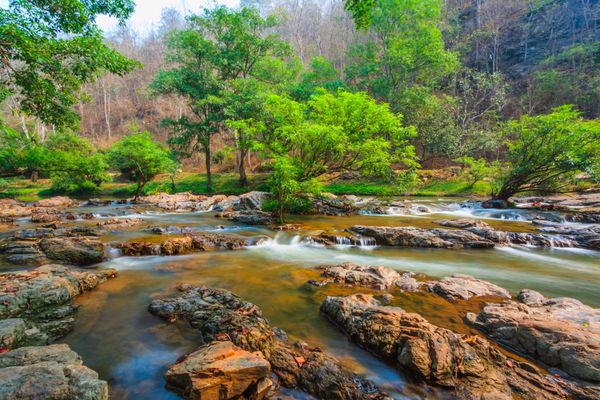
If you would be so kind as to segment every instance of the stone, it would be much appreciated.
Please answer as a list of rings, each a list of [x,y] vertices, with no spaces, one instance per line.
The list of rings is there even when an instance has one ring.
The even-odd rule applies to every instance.
[[[508,201],[499,199],[489,199],[491,200],[484,201],[481,203],[481,207],[488,209],[505,209],[510,208],[510,204]]]
[[[282,330],[272,327],[262,315],[261,310],[253,304],[243,300],[227,290],[179,285],[183,290],[179,295],[171,298],[153,300],[148,307],[151,313],[168,321],[185,320],[197,331],[205,344],[218,340],[228,340],[245,351],[253,353],[259,351],[269,362],[278,384],[288,388],[297,388],[321,399],[380,399],[387,398],[367,381],[345,370],[336,360],[319,349],[300,342],[291,342]]]
[[[532,365],[515,360],[509,359],[480,337],[460,335],[447,329],[434,326],[418,314],[408,313],[397,307],[385,306],[371,296],[360,294],[343,297],[326,297],[321,306],[321,310],[330,320],[347,334],[351,340],[383,359],[397,364],[399,369],[406,372],[425,382],[452,390],[453,398],[462,399],[511,399],[515,398],[534,399],[563,399],[564,393],[560,386]]]
[[[84,238],[44,238],[39,243],[39,247],[46,257],[52,260],[59,261],[79,266],[85,266],[95,264],[101,262],[105,259],[105,250],[104,245],[101,241]]]
[[[68,197],[59,196],[49,198],[40,200],[34,203],[34,207],[52,208],[56,209],[72,207],[76,205],[76,202]]]
[[[468,313],[467,320],[493,340],[512,351],[538,361],[551,368],[558,368],[571,377],[579,380],[586,381],[600,393],[600,310],[589,307],[574,299],[566,298],[548,299],[544,301],[531,291],[519,296],[526,304],[513,301],[486,305],[478,315]]]
[[[26,340],[26,333],[27,327],[25,322],[23,319],[15,318],[0,320],[0,350],[5,351],[22,346]]]
[[[536,291],[528,289],[523,289],[525,290],[520,291],[517,297],[518,301],[531,306],[539,306],[543,304],[546,300],[546,299],[543,295]]]
[[[346,263],[339,265],[326,265],[315,268],[321,272],[322,277],[329,278],[334,282],[340,285],[347,286],[357,286],[369,288],[377,290],[387,290],[394,286],[401,277],[399,273],[390,268],[381,266],[362,266],[351,263]]]
[[[360,209],[353,197],[345,197],[343,196],[339,197],[332,194],[325,193],[312,197],[311,201],[313,212],[317,214],[338,216],[351,215],[356,215]]]
[[[255,191],[250,192],[246,193],[239,196],[239,204],[233,207],[236,210],[255,210],[262,211],[264,201],[270,198],[271,194],[267,192]]]
[[[438,281],[423,282],[421,286],[427,290],[443,297],[450,301],[463,300],[467,300],[473,297],[497,297],[511,299],[510,293],[505,289],[491,283],[477,279],[471,276],[460,274],[455,274],[450,277],[445,277]]]
[[[98,285],[117,275],[117,271],[113,269],[79,272],[60,265],[46,265],[31,271],[20,271],[0,274],[0,319],[14,319],[19,318],[25,321],[27,329],[37,328],[52,340],[63,336],[73,328],[76,307],[71,303],[73,299],[83,293],[92,290]],[[35,333],[31,332],[26,335],[32,335]]]
[[[270,213],[256,210],[252,211],[236,211],[231,214],[231,219],[236,222],[247,225],[271,225],[274,221]]]
[[[207,251],[217,249],[238,250],[248,245],[248,243],[245,239],[218,234],[212,234],[207,233],[203,234],[191,234],[186,236],[175,238],[170,238],[161,243],[137,242],[126,242],[113,245],[120,250],[123,255],[131,256],[167,255],[167,256],[183,254],[194,251]]]
[[[111,229],[119,229],[126,228],[142,224],[144,223],[144,220],[140,218],[112,218],[104,220],[97,223],[97,226],[106,228]]]
[[[270,370],[270,363],[259,353],[251,353],[236,346],[230,341],[215,341],[204,346],[187,356],[169,368],[165,375],[167,386],[189,399],[217,400],[244,399],[263,400],[273,385],[269,378]]]
[[[162,243],[161,248],[161,254],[169,256],[183,254],[192,250],[193,248],[193,241],[192,237],[186,236],[185,237],[175,238],[171,238]]]
[[[444,220],[436,221],[437,224],[441,226],[455,228],[463,229],[476,227],[479,228],[490,228],[489,224],[485,222],[480,220],[466,219],[459,219],[455,220]]]
[[[350,232],[374,239],[377,245],[401,247],[444,248],[459,248],[488,249],[494,247],[494,243],[488,239],[467,231],[446,229],[427,229],[411,227],[387,227],[365,226],[358,225],[350,228]]]
[[[25,217],[31,215],[32,207],[26,205],[25,203],[17,201],[13,199],[0,199],[0,217],[7,218],[16,218]]]
[[[83,365],[81,358],[65,344],[57,344],[40,347],[24,347],[0,354],[0,399],[13,400],[19,399],[38,400],[108,400],[108,386],[107,382],[100,380],[97,373]]]
[[[35,208],[31,210],[31,218],[32,222],[37,223],[46,223],[57,222],[62,220],[66,218],[66,214],[57,209],[47,208]]]

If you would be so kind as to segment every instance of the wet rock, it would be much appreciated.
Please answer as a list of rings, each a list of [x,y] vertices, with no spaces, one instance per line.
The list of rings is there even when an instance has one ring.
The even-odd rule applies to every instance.
[[[194,249],[202,251],[208,251],[212,249],[216,249],[239,250],[247,246],[248,242],[244,239],[220,234],[198,234],[191,236]]]
[[[476,227],[477,228],[490,228],[489,224],[485,222],[480,220],[466,219],[459,219],[457,220],[444,220],[436,221],[437,224],[441,226],[456,228],[461,229],[472,228]]]
[[[104,245],[101,241],[85,238],[44,238],[39,243],[39,247],[48,259],[59,261],[78,266],[85,266],[95,264],[103,261],[105,257],[104,252],[105,250]]]
[[[103,227],[109,229],[119,229],[126,228],[142,224],[144,223],[144,220],[140,218],[110,218],[97,223],[96,226]]]
[[[19,240],[27,240],[60,237],[66,238],[73,237],[97,237],[101,235],[101,231],[93,227],[49,227],[51,228],[41,227],[43,228],[27,229],[14,232],[13,238]]]
[[[61,344],[40,347],[23,347],[0,355],[0,399],[57,400],[108,400],[108,387],[107,382],[100,380],[97,373],[83,365],[81,358],[66,345]]]
[[[66,267],[58,265],[46,265],[31,271],[23,271],[0,274],[0,319],[10,319],[19,318],[25,321],[28,329],[34,329],[25,335],[31,337],[37,335],[35,328],[47,335],[47,339],[52,340],[63,336],[73,328],[75,308],[72,303],[72,299],[87,291],[91,290],[108,279],[116,276],[117,272],[113,269],[81,272],[73,271]]]
[[[460,274],[456,274],[449,277],[445,277],[438,281],[423,282],[422,286],[427,290],[443,297],[450,301],[455,301],[458,299],[467,300],[473,297],[498,297],[510,299],[511,295],[507,290],[491,283],[477,279],[471,276]]]
[[[185,191],[185,193],[171,194],[161,193],[157,195],[145,196],[140,198],[139,202],[149,204],[151,204],[163,209],[173,211],[191,211],[201,209],[203,208],[199,205],[208,198],[203,195],[194,195]]]
[[[340,285],[347,286],[357,286],[375,289],[376,290],[388,290],[397,283],[401,278],[399,273],[390,268],[381,266],[362,266],[351,263],[346,263],[339,265],[325,265],[316,268],[328,282],[334,282]]]
[[[452,389],[454,397],[458,399],[511,399],[515,398],[536,399],[561,399],[564,395],[559,385],[547,378],[532,365],[508,359],[482,338],[459,335],[449,330],[432,325],[418,314],[408,313],[397,307],[385,306],[370,296],[358,294],[345,297],[327,297],[321,305],[321,311],[354,341],[383,359],[396,363],[401,370],[408,372],[428,383]]]
[[[270,225],[274,223],[272,216],[266,212],[256,210],[254,211],[236,211],[231,214],[231,219],[236,222],[247,225]]]
[[[23,346],[26,341],[26,333],[27,327],[24,319],[12,318],[10,319],[0,320],[0,350],[4,351]]]
[[[47,263],[48,261],[44,254],[39,249],[35,242],[27,241],[16,241],[12,240],[10,241],[5,241],[0,243],[0,253],[5,261],[13,264],[25,266],[39,266]]]
[[[488,209],[506,209],[511,207],[511,205],[508,201],[504,200],[496,199],[489,199],[491,200],[483,201],[481,204],[482,207]]]
[[[174,235],[188,234],[192,233],[192,229],[189,227],[167,226],[166,227],[162,226],[151,227],[143,230],[146,232],[163,235],[169,234]]]
[[[35,208],[31,210],[31,218],[32,222],[37,223],[46,223],[57,222],[66,219],[67,214],[66,214],[59,210],[50,208]]]
[[[300,229],[302,225],[298,224],[282,224],[284,225],[279,225],[272,227],[274,230],[281,231],[291,231],[298,230]]]
[[[494,243],[486,238],[480,236],[468,231],[444,229],[426,229],[410,227],[387,227],[365,226],[358,225],[350,228],[351,232],[371,238],[375,240],[376,244],[385,246],[408,247],[435,248],[462,248],[485,249],[494,248]]]
[[[270,364],[260,353],[250,353],[236,346],[230,340],[211,343],[184,357],[181,361],[170,367],[165,376],[168,387],[178,392],[188,399],[214,399],[223,400],[236,399],[261,400],[267,395],[273,385],[269,378]]]
[[[34,207],[52,208],[56,209],[72,207],[76,205],[76,202],[68,197],[60,196],[54,197],[40,200],[34,203]]]
[[[310,236],[310,240],[314,243],[319,244],[326,246],[334,246],[338,245],[349,246],[356,246],[375,245],[375,241],[370,238],[361,237],[353,234],[349,232],[345,232],[344,234],[334,234],[323,232],[317,235]]]
[[[156,243],[140,242],[125,242],[114,245],[119,249],[124,256],[144,256],[161,255],[161,245]]]
[[[570,228],[543,227],[539,229],[549,234],[498,231],[490,228],[469,228],[468,231],[493,242],[500,245],[515,245],[541,247],[571,247],[593,249],[600,249],[600,229],[596,227],[582,228],[584,229]]]
[[[262,211],[264,201],[268,200],[271,194],[267,192],[255,191],[250,192],[246,193],[239,196],[239,203],[234,206],[234,210],[255,210]]]
[[[600,393],[600,310],[591,308],[574,299],[565,298],[549,299],[542,299],[538,293],[529,291],[519,296],[526,304],[513,301],[486,305],[478,315],[468,314],[468,321],[495,341],[511,350],[540,362],[551,368],[558,368],[574,378],[588,382]]]
[[[177,238],[170,238],[161,243],[139,242],[127,242],[116,244],[115,247],[121,250],[122,254],[126,256],[139,256],[162,255],[169,256],[183,254],[194,251],[208,251],[216,249],[238,250],[248,245],[248,242],[244,239],[225,235],[204,233],[206,234],[193,234]]]
[[[205,343],[209,343],[215,340],[228,340],[248,352],[260,351],[269,362],[272,370],[278,381],[284,387],[300,389],[320,399],[380,399],[385,397],[366,381],[342,368],[337,361],[317,348],[311,347],[304,343],[289,341],[283,331],[272,327],[262,315],[261,310],[253,304],[245,301],[227,290],[204,288],[191,288],[188,284],[177,297],[153,300],[149,307],[151,313],[168,321],[185,320],[199,332]]]
[[[173,238],[169,239],[162,243],[161,248],[161,254],[169,256],[183,254],[189,252],[194,248],[193,243],[192,237],[186,236],[187,237]]]
[[[546,300],[546,299],[543,295],[536,291],[528,289],[523,289],[517,296],[518,301],[527,305],[534,306],[539,306],[543,304]]]
[[[332,194],[322,194],[311,199],[312,208],[314,213],[318,214],[339,216],[350,215],[356,215],[360,209],[360,208],[357,204],[355,196],[350,197],[346,196],[341,196],[339,197]]]

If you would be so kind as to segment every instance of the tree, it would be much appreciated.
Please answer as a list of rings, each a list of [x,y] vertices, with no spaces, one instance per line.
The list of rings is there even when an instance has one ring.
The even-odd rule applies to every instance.
[[[300,82],[292,89],[292,95],[296,100],[305,101],[315,94],[318,88],[323,88],[330,92],[335,92],[339,89],[345,87],[343,82],[339,77],[339,72],[328,60],[321,56],[312,59],[311,63],[310,70],[302,74],[300,78]]]
[[[127,179],[134,180],[137,184],[134,197],[134,201],[138,200],[144,186],[157,175],[175,167],[173,161],[169,156],[169,152],[159,144],[153,141],[152,136],[147,132],[138,132],[124,137],[114,144],[109,153],[109,162],[111,167],[119,171],[121,175]]]
[[[50,154],[47,161],[42,168],[44,172],[48,173],[52,182],[52,188],[55,192],[70,193],[86,193],[96,191],[101,183],[109,181],[108,168],[104,155],[98,152],[90,141],[68,132],[59,132],[49,136],[44,146]]]
[[[78,102],[78,94],[80,87],[100,73],[107,71],[121,76],[139,64],[124,57],[104,43],[101,31],[96,24],[97,15],[102,14],[116,17],[122,24],[134,10],[133,0],[52,0],[44,1],[10,0],[8,8],[0,8],[0,102],[14,95],[22,113],[39,118],[42,122],[56,126],[73,125],[78,121],[78,115],[71,107]]]
[[[597,171],[600,160],[600,120],[584,120],[579,112],[574,110],[572,106],[563,106],[554,109],[550,114],[535,116],[524,116],[518,121],[510,121],[506,126],[507,133],[512,140],[508,145],[507,157],[510,164],[509,172],[503,177],[499,191],[494,194],[495,198],[506,200],[513,195],[527,191],[540,192],[555,190],[560,187],[560,179],[571,173],[579,171]]]
[[[378,100],[390,103],[394,112],[404,112],[403,108],[417,96],[410,96],[411,91],[418,91],[423,87],[431,89],[439,85],[441,80],[453,72],[458,65],[457,55],[446,50],[441,31],[438,26],[441,16],[441,0],[377,0],[371,14],[371,26],[368,36],[360,38],[351,48],[349,54],[351,62],[346,69],[347,80],[350,87],[365,91]],[[410,122],[410,117],[405,115]]]
[[[264,58],[287,49],[273,34],[264,34],[266,29],[273,26],[277,21],[271,17],[263,19],[255,9],[246,8],[231,10],[225,7],[219,7],[207,10],[201,15],[188,17],[189,29],[177,31],[168,40],[170,69],[157,74],[152,86],[156,93],[175,94],[186,98],[191,115],[183,115],[178,120],[169,119],[164,122],[176,132],[170,142],[180,149],[204,151],[207,174],[207,186],[211,191],[211,137],[227,130],[227,93],[234,81],[250,78],[260,61]],[[243,163],[247,149],[243,146],[243,142],[238,142],[240,154],[239,158],[240,182],[246,184],[246,176]]]
[[[360,28],[365,28],[369,26],[371,22],[371,14],[372,10],[377,0],[346,0],[345,5],[345,9],[351,12],[356,24]]]

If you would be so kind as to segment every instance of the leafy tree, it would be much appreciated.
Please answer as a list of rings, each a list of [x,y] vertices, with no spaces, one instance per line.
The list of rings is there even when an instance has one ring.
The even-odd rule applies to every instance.
[[[302,74],[300,78],[300,81],[292,91],[292,97],[300,101],[305,101],[315,94],[320,87],[330,92],[335,92],[339,89],[345,87],[343,82],[339,77],[339,72],[328,60],[323,57],[314,57],[311,62],[311,66],[309,71]]]
[[[90,141],[71,133],[64,132],[50,135],[44,144],[49,153],[49,157],[42,169],[49,174],[52,184],[52,188],[55,192],[72,193],[84,193],[96,191],[102,182],[106,182],[110,180],[108,173],[108,165],[103,154],[99,153]]]
[[[0,102],[13,95],[23,113],[37,117],[43,122],[57,126],[74,125],[78,119],[78,114],[71,108],[78,100],[79,88],[98,74],[105,71],[121,75],[132,69],[139,64],[124,57],[106,45],[96,22],[97,15],[102,14],[115,17],[123,24],[134,9],[134,0],[50,0],[44,1],[10,0],[7,8],[0,8]]]
[[[441,0],[377,0],[371,14],[370,40],[359,42],[352,46],[349,53],[351,62],[346,71],[347,79],[351,87],[360,90],[365,90],[378,100],[390,103],[394,112],[403,111],[403,106],[413,99],[408,93],[421,87],[434,88],[444,78],[454,71],[458,65],[456,54],[447,51],[438,24],[441,17]]]
[[[600,161],[600,120],[584,120],[579,112],[574,110],[572,106],[563,106],[554,109],[550,114],[535,116],[524,116],[518,121],[510,121],[506,126],[507,133],[512,140],[508,145],[507,157],[510,164],[509,172],[503,177],[499,191],[493,195],[497,198],[506,200],[513,195],[527,191],[538,191],[542,192],[556,189],[555,183],[560,184],[559,180],[571,173],[579,171],[595,171]]]
[[[114,144],[109,153],[109,160],[111,167],[119,171],[125,178],[133,180],[137,183],[136,189],[134,197],[134,201],[138,200],[144,186],[157,175],[166,171],[172,167],[173,161],[169,156],[169,152],[159,144],[153,141],[152,136],[147,132],[138,132],[124,137]]]
[[[371,11],[377,0],[345,0],[345,9],[351,12],[357,26],[357,27],[362,28],[368,27],[371,22]]]
[[[276,21],[273,17],[263,19],[255,9],[245,8],[238,10],[231,10],[225,7],[218,7],[213,9],[206,9],[203,15],[189,17],[188,22],[191,28],[173,33],[167,43],[169,50],[167,61],[171,64],[171,68],[158,74],[153,82],[152,87],[156,93],[173,94],[184,97],[187,101],[191,115],[183,115],[178,120],[169,119],[165,121],[166,125],[172,127],[175,133],[170,142],[181,150],[195,151],[200,150],[204,152],[207,174],[207,187],[211,190],[211,136],[226,131],[227,111],[227,92],[235,80],[251,78],[254,71],[264,58],[288,50],[273,34],[264,34],[266,29],[275,25]],[[238,143],[240,151],[239,166],[241,183],[246,184],[246,179],[243,161],[246,149],[243,139]]]

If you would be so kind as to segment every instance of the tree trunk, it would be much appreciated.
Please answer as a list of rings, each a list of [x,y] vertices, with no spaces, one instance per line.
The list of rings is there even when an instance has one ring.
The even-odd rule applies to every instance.
[[[37,171],[33,171],[31,174],[31,181],[33,182],[37,182],[37,181],[39,177],[39,172]]]
[[[245,161],[247,150],[241,149],[240,148],[240,153],[238,161],[239,181],[239,185],[243,187],[248,185],[246,184],[248,184],[247,176],[245,168]]]
[[[138,182],[138,183],[134,197],[133,201],[135,202],[138,201],[139,198],[143,187],[144,185],[144,183]]]
[[[207,184],[207,192],[212,192],[212,186],[211,165],[211,155],[210,142],[209,142],[205,149],[205,164],[206,168]]]

